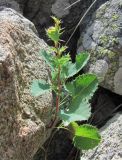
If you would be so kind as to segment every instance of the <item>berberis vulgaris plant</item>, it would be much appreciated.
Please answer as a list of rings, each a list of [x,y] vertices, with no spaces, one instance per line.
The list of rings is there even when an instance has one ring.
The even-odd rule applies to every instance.
[[[98,85],[98,81],[96,76],[92,74],[84,74],[80,75],[73,80],[72,81],[68,80],[71,77],[75,75],[85,66],[88,61],[90,56],[87,52],[82,52],[84,53],[77,54],[75,63],[72,63],[70,56],[70,55],[65,53],[67,48],[66,46],[61,46],[61,42],[60,38],[61,34],[62,36],[63,30],[61,27],[61,22],[58,18],[52,17],[54,21],[55,25],[46,30],[48,38],[53,41],[54,45],[53,47],[50,47],[50,51],[42,50],[39,53],[44,59],[50,67],[51,71],[50,83],[40,79],[41,80],[33,80],[33,82],[31,86],[31,92],[33,96],[39,96],[47,92],[52,91],[55,93],[55,117],[53,121],[54,124],[57,118],[61,120],[62,120],[62,127],[67,129],[72,133],[74,146],[78,148],[78,149],[85,150],[91,149],[98,145],[101,139],[97,129],[91,125],[88,124],[78,125],[77,121],[87,121],[91,115],[91,109],[89,101],[93,95],[96,90]]]

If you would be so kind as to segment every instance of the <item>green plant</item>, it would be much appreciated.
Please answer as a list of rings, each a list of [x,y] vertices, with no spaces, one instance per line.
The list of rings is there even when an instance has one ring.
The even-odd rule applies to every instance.
[[[48,37],[53,41],[54,45],[54,47],[50,47],[50,53],[44,50],[40,51],[39,55],[40,54],[51,68],[51,76],[50,83],[47,82],[42,80],[34,80],[31,86],[31,92],[33,96],[39,96],[45,93],[46,92],[53,91],[55,94],[55,106],[56,104],[55,117],[53,122],[54,124],[58,116],[62,121],[62,123],[61,128],[65,128],[67,129],[72,133],[73,137],[73,142],[75,146],[79,149],[83,149],[85,150],[93,148],[98,145],[99,141],[100,143],[101,138],[98,132],[97,128],[94,127],[88,124],[80,125],[78,125],[77,121],[84,121],[88,120],[91,115],[91,110],[89,101],[93,95],[96,90],[98,85],[98,81],[96,76],[92,74],[87,74],[79,75],[78,77],[71,81],[67,80],[71,77],[75,75],[85,66],[89,59],[90,55],[86,52],[81,53],[76,56],[76,62],[72,63],[71,59],[69,54],[63,54],[66,52],[67,46],[61,46],[61,42],[60,37],[62,35],[63,31],[61,27],[61,22],[58,18],[52,17],[55,23],[55,25],[46,30],[47,34]]]

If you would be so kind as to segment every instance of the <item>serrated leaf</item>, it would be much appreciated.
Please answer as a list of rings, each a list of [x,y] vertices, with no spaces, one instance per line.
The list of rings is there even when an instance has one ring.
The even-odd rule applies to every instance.
[[[100,142],[101,141],[101,137],[97,128],[87,124],[83,124],[85,125],[80,125],[79,127],[75,128],[75,136],[73,140],[74,146],[81,150],[85,150],[92,149],[97,146]]]
[[[67,48],[67,46],[63,46],[59,49],[60,53],[63,53]]]
[[[62,73],[65,78],[67,78],[71,77],[77,73],[85,66],[88,61],[90,57],[88,53],[80,53],[82,54],[78,54],[76,57],[76,61],[77,62],[73,63],[70,61],[64,66],[62,68]]]
[[[44,50],[41,50],[39,53],[39,55],[43,57],[43,58],[46,62],[51,68],[53,71],[55,67],[54,65],[54,62],[53,55],[50,54]]]
[[[61,20],[60,20],[57,18],[53,16],[51,16],[54,21],[56,25],[60,25],[61,24]]]
[[[57,52],[57,48],[53,47],[50,47],[51,52]]]
[[[46,31],[48,36],[52,41],[57,42],[60,40],[60,36],[61,34],[59,29],[57,28],[59,27],[53,26],[51,27],[49,27]]]
[[[88,120],[91,114],[91,110],[90,105],[89,103],[85,101],[81,101],[80,97],[79,97],[72,99],[71,103],[68,109],[69,110],[61,109],[59,113],[59,117],[60,117],[64,124],[65,125],[69,125],[71,122],[78,121]]]
[[[75,96],[80,96],[81,98],[81,100],[86,99],[88,101],[96,90],[98,85],[98,81],[96,75],[92,74],[84,74],[82,75],[81,75],[74,80],[65,84],[64,88],[65,86],[65,88],[69,93],[71,95],[74,97]]]
[[[31,87],[31,94],[34,96],[39,96],[45,93],[50,90],[50,85],[46,82],[43,80],[33,80]]]
[[[61,67],[67,63],[67,61],[68,63],[70,59],[71,59],[69,54],[65,55],[59,58],[57,57],[55,57],[55,62],[54,62],[56,67],[60,66]]]

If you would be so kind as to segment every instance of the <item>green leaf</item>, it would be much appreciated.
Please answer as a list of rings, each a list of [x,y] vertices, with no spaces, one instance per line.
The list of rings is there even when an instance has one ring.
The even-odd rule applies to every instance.
[[[48,90],[49,92],[50,86],[48,83],[43,80],[33,80],[31,87],[31,94],[34,96],[39,96],[47,92]]]
[[[67,64],[67,61],[68,63],[70,59],[71,59],[69,54],[65,55],[59,58],[60,57],[55,57],[55,58],[54,62],[56,67],[60,67],[58,66],[62,67],[62,66]]]
[[[65,88],[69,93],[70,95],[74,97],[76,96],[80,96],[81,100],[84,99],[86,99],[88,101],[96,90],[98,85],[98,81],[96,75],[92,74],[85,74],[81,75],[74,80],[74,81],[66,83],[64,87],[65,87]]]
[[[76,57],[76,62],[74,63],[73,64],[70,60],[66,65],[62,66],[62,73],[65,78],[67,78],[71,77],[77,73],[85,66],[88,61],[90,57],[88,53],[80,53],[82,54],[78,54]]]
[[[100,142],[101,141],[101,137],[97,128],[87,124],[83,124],[85,125],[80,125],[79,127],[75,128],[75,135],[73,140],[74,146],[81,150],[85,150],[92,149],[97,146]]]
[[[63,53],[67,48],[67,46],[62,46],[59,50],[60,53]]]
[[[39,55],[43,57],[43,58],[46,62],[51,68],[53,71],[55,67],[54,64],[54,60],[53,55],[50,54],[44,50],[41,50],[39,53]]]
[[[60,117],[64,124],[65,125],[69,125],[71,122],[78,121],[88,120],[91,115],[91,110],[90,105],[89,103],[85,101],[81,101],[80,96],[79,97],[73,98],[69,107],[66,111],[66,109],[61,109],[59,113],[59,117]]]
[[[60,36],[61,34],[59,28],[55,26],[56,27],[53,26],[49,28],[46,30],[48,36],[52,41],[57,42],[60,40]]]
[[[71,122],[68,127],[72,134],[74,137],[74,135],[76,131],[79,126],[76,122]]]
[[[50,17],[54,20],[54,21],[56,25],[60,25],[61,24],[61,20],[53,16]]]
[[[57,48],[53,47],[50,47],[50,51],[56,53],[57,52]]]

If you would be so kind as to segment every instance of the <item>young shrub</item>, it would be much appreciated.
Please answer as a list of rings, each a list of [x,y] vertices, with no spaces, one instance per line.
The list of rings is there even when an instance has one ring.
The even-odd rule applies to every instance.
[[[47,29],[46,32],[49,39],[53,41],[54,45],[54,46],[50,47],[50,53],[44,50],[41,50],[39,54],[42,56],[51,69],[51,77],[50,84],[42,80],[33,80],[33,82],[31,86],[31,92],[33,96],[39,96],[51,90],[55,92],[56,98],[56,103],[55,101],[56,106],[55,115],[53,122],[54,124],[58,116],[62,120],[63,126],[63,127],[68,128],[73,135],[73,140],[74,146],[78,148],[78,149],[85,150],[91,149],[97,146],[100,142],[101,138],[98,132],[97,128],[87,124],[82,125],[78,125],[76,121],[84,121],[88,120],[91,115],[91,109],[89,101],[93,95],[96,90],[98,85],[98,81],[96,76],[92,74],[86,74],[80,75],[77,77],[72,81],[67,81],[68,79],[69,78],[77,74],[87,63],[90,57],[89,53],[85,52],[84,52],[77,54],[75,63],[72,63],[71,59],[69,54],[66,54],[66,52],[67,46],[61,46],[60,40],[61,34],[62,36],[63,31],[61,27],[61,22],[58,18],[52,17],[54,21],[55,25]],[[70,103],[69,101],[70,98]],[[69,103],[66,102],[68,101]]]

